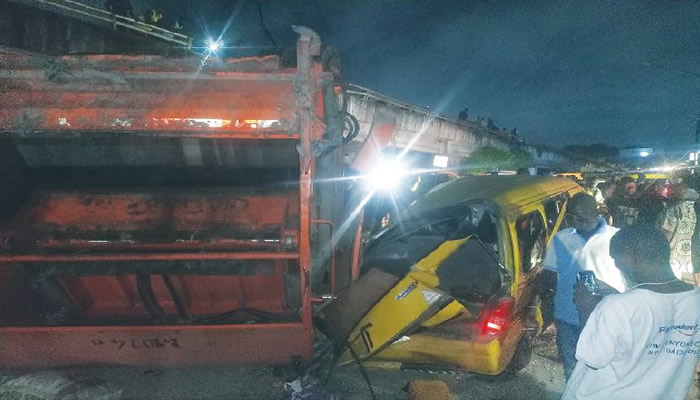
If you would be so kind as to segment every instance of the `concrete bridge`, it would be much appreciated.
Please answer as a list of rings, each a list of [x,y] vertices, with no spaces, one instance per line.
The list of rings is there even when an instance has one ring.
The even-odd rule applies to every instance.
[[[457,166],[473,152],[482,146],[491,146],[507,150],[523,150],[533,154],[533,166],[566,170],[579,167],[578,163],[555,151],[534,145],[529,145],[503,131],[494,130],[474,121],[460,121],[437,115],[431,110],[414,106],[391,98],[366,88],[351,84],[348,91],[349,98],[347,111],[360,121],[360,132],[351,145],[357,147],[366,142],[370,132],[375,128],[374,137],[378,126],[389,127],[382,144],[391,148],[402,149],[410,147],[412,151],[448,156],[450,166]],[[352,146],[349,153],[353,154]]]

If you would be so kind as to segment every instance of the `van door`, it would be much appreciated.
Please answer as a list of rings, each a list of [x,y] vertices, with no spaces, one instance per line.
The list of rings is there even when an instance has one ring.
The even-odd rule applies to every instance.
[[[569,193],[563,193],[546,199],[543,204],[547,225],[547,246],[550,243],[555,233],[560,229],[564,227],[564,217],[566,205],[569,198]]]
[[[520,281],[518,286],[519,292],[517,299],[516,307],[518,316],[522,318],[525,323],[529,322],[533,319],[529,313],[535,299],[535,279],[542,269],[547,241],[547,231],[543,212],[539,209],[523,215],[518,218],[515,225],[517,238],[517,246],[519,254],[520,272]]]

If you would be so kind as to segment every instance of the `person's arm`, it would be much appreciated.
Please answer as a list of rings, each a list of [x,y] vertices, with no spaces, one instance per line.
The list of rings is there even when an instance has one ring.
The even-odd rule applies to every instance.
[[[675,209],[672,205],[663,209],[659,216],[657,220],[657,226],[660,227],[665,236],[668,242],[670,241],[673,235],[676,226],[678,222],[674,214]]]
[[[560,239],[559,234],[554,236],[554,237],[548,247],[547,246],[545,257],[543,263],[544,269],[552,272],[559,273],[559,266],[563,252],[563,245]]]
[[[696,214],[696,223],[695,230],[694,234],[691,239],[691,254],[692,262],[695,284],[700,287],[700,199],[696,201],[694,206]]]
[[[695,234],[692,239],[691,248],[691,253],[693,269],[693,274],[696,286],[700,286],[700,223],[698,223]]]
[[[614,360],[624,356],[629,350],[632,344],[632,330],[630,318],[624,307],[619,302],[610,297],[600,302],[594,309],[582,331],[577,345],[576,358],[591,368],[596,369],[604,368]]]
[[[553,292],[556,285],[559,269],[559,263],[560,259],[559,256],[562,250],[559,238],[555,236],[546,251],[545,258],[543,262],[544,269],[537,277],[535,283],[535,289],[538,294],[545,294]]]

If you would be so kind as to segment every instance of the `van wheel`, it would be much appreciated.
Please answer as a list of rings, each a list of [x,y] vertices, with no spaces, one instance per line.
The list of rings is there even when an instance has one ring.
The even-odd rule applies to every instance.
[[[507,367],[499,375],[476,375],[475,377],[480,380],[491,383],[501,381],[508,381],[514,379],[519,371],[525,368],[530,363],[532,352],[532,346],[531,339],[524,335],[519,342],[513,357]]]
[[[507,369],[514,371],[519,371],[523,369],[530,363],[532,354],[532,342],[530,338],[525,335],[523,335],[518,344],[518,346],[509,365]]]

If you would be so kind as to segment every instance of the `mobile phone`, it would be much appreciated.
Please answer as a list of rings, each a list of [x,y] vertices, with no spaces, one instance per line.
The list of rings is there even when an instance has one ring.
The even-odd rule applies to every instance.
[[[577,282],[582,282],[583,286],[593,295],[600,295],[600,290],[598,286],[596,280],[594,271],[582,271],[577,273]]]

